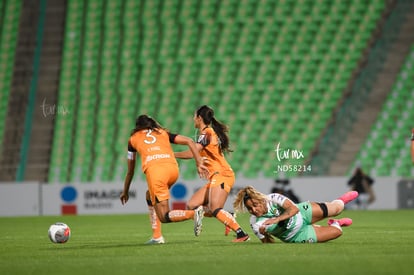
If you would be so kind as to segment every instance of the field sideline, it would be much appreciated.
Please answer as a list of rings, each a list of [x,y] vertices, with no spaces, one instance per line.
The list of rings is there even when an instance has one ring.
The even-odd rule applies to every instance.
[[[348,216],[354,219],[354,224],[348,228],[344,228],[344,235],[338,239],[324,244],[261,244],[254,235],[248,243],[231,243],[233,236],[224,236],[224,226],[214,219],[205,218],[202,235],[198,238],[193,235],[191,221],[173,224],[163,224],[163,231],[167,244],[152,246],[142,244],[150,238],[150,229],[147,215],[74,216],[52,217],[24,217],[0,218],[0,274],[153,274],[284,274],[412,274],[414,250],[414,210],[399,210],[397,211],[345,211],[340,217]],[[49,241],[47,231],[49,225],[58,221],[66,222],[72,229],[72,237],[67,244],[54,244]],[[237,217],[241,225],[252,235],[248,222],[248,215],[244,214]]]

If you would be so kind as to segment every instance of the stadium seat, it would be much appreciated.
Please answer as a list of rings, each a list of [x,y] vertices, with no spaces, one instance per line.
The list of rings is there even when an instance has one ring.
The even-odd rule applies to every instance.
[[[409,153],[409,133],[412,126],[412,120],[414,101],[412,96],[414,87],[412,80],[414,76],[414,70],[411,65],[414,61],[414,48],[406,60],[393,87],[386,100],[378,117],[376,122],[371,131],[364,146],[366,149],[366,155],[376,158],[381,158],[382,161],[365,169],[369,174],[382,176],[387,175],[392,175],[408,177],[413,175],[411,160]],[[360,154],[355,161],[359,162],[362,156]]]
[[[22,4],[22,0],[14,1],[5,1],[0,2],[0,80],[0,146],[2,146],[5,127],[5,123],[8,110],[8,105],[12,82],[12,76],[14,68],[14,64],[18,31],[19,23],[21,14]]]
[[[95,0],[83,5],[83,1],[69,1],[68,6],[59,96],[59,102],[73,110],[73,116],[57,117],[50,173],[50,179],[112,181],[124,176],[125,167],[117,162],[124,160],[126,141],[137,114],[146,113],[154,116],[167,127],[190,136],[194,135],[192,116],[195,108],[203,104],[209,104],[215,109],[218,118],[230,126],[230,136],[236,150],[229,158],[236,171],[252,177],[262,174],[274,175],[273,155],[274,145],[279,141],[302,149],[309,154],[327,123],[367,42],[384,6],[360,1],[282,1],[275,3],[271,1],[207,1],[200,3],[191,0],[177,1],[114,1],[104,2]],[[69,152],[70,161],[59,161],[62,143],[69,147],[80,146]],[[184,163],[182,172],[184,178],[196,178],[195,166]],[[81,164],[92,168],[88,171],[81,169]],[[255,148],[254,152],[249,153],[249,148]],[[347,46],[352,40],[352,48]]]

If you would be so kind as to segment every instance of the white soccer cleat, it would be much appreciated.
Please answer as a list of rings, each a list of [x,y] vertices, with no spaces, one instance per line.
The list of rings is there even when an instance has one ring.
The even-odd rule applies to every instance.
[[[199,236],[201,234],[202,228],[202,220],[204,216],[204,210],[203,206],[198,206],[194,211],[194,232],[195,236]]]
[[[161,236],[160,238],[156,238],[156,239],[152,238],[148,241],[144,243],[150,245],[159,244],[164,244],[165,242],[164,238]]]

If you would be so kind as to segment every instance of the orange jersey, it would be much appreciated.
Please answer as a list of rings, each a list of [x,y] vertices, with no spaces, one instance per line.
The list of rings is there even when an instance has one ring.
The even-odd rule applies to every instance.
[[[148,167],[159,164],[164,163],[170,163],[174,164],[178,166],[171,144],[174,142],[176,135],[169,133],[162,129],[155,130],[142,130],[135,133],[130,137],[128,144],[128,152],[138,152],[141,157],[142,170],[144,174]]]
[[[216,173],[219,173],[223,175],[232,175],[233,172],[231,167],[220,150],[219,146],[219,139],[217,135],[213,129],[209,127],[203,129],[199,137],[197,142],[203,146],[203,150],[199,151],[201,156],[206,158],[209,160],[205,164],[212,175]]]

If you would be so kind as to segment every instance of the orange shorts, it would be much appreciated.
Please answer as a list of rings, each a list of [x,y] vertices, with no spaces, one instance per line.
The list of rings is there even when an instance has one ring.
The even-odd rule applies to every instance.
[[[159,164],[155,166],[148,167],[145,172],[148,188],[150,194],[150,198],[153,205],[159,202],[170,199],[169,188],[177,181],[179,174],[179,170],[178,165],[173,164],[169,163],[165,163],[163,164]]]
[[[235,182],[235,175],[232,173],[228,173],[224,174],[216,173],[211,176],[210,179],[209,183],[207,183],[207,188],[210,188],[219,187],[223,189],[228,193],[230,193],[230,191],[232,188]]]

